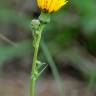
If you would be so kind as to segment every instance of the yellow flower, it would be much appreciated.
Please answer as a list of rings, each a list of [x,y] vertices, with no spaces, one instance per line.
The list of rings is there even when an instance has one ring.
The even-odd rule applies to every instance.
[[[37,0],[37,3],[40,9],[43,11],[50,13],[54,12],[58,10],[68,2],[69,1],[63,0]]]

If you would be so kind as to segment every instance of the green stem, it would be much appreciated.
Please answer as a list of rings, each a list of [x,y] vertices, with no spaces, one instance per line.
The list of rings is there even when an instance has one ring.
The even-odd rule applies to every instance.
[[[31,76],[30,87],[30,96],[35,96],[35,91],[36,81],[38,77],[37,78],[38,70],[36,66],[38,60],[37,56],[38,58],[38,51],[41,37],[41,35],[43,31],[43,29],[44,29],[46,24],[50,22],[50,14],[44,13],[41,12],[40,17],[39,15],[39,20],[33,20],[32,24],[32,28],[34,32],[33,33],[34,42],[33,40],[34,50],[34,54],[32,66]]]
[[[32,80],[31,78],[30,83],[30,96],[35,96],[35,80]]]
[[[30,96],[35,96],[35,92],[36,80],[38,78],[35,77],[36,71],[36,65],[38,60],[37,56],[38,58],[38,53],[40,41],[42,32],[44,28],[44,24],[41,24],[40,29],[41,30],[37,30],[39,34],[37,34],[38,36],[36,38],[34,49],[34,54],[32,66],[31,76],[30,87]]]
[[[34,76],[34,72],[37,60],[38,50],[38,48],[35,48],[34,50],[34,54],[32,67],[31,78],[30,85],[30,96],[35,96],[35,83],[36,81],[32,76]]]

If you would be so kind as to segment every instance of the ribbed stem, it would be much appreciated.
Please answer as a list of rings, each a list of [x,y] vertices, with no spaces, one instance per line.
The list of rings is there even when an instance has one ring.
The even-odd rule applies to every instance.
[[[36,41],[33,43],[35,43],[34,48],[34,53],[32,67],[31,75],[30,88],[30,96],[35,96],[35,90],[36,82],[36,78],[33,76],[35,76],[35,72],[37,69],[36,70],[36,66],[38,59],[38,53],[40,41],[42,32],[44,28],[44,24],[41,24],[39,32],[38,30],[37,30],[39,34],[38,35],[36,38]]]
[[[33,33],[34,42],[33,40],[34,52],[34,54],[32,66],[31,75],[30,88],[30,95],[28,96],[35,96],[35,89],[37,77],[38,71],[36,67],[36,65],[38,60],[37,56],[38,57],[39,44],[40,44],[41,35],[43,31],[43,29],[44,29],[46,24],[50,22],[50,15],[45,13],[41,13],[39,17],[39,20],[33,20],[32,24],[32,28],[34,32]]]
[[[31,77],[30,86],[30,96],[35,96],[35,85],[36,81],[35,80],[32,76],[34,76],[34,72],[37,60],[38,50],[38,48],[35,48],[34,50],[34,54],[32,67]]]

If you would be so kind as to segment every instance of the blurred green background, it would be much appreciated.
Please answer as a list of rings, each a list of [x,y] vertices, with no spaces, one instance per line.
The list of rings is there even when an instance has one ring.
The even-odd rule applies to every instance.
[[[37,87],[37,96],[95,96],[96,94],[95,86],[96,76],[96,21],[96,1],[94,0],[82,0],[84,1],[76,0],[70,0],[66,5],[57,12],[52,14],[51,17],[51,23],[47,25],[47,26],[42,35],[42,38],[40,46],[39,55],[39,59],[49,64],[49,66],[45,71],[38,82]],[[0,95],[5,96],[28,96],[28,90],[31,67],[32,66],[31,64],[33,56],[32,37],[32,30],[30,24],[31,20],[34,18],[38,18],[39,14],[40,16],[40,11],[36,3],[36,0],[0,0],[0,87]],[[57,90],[58,87],[60,91],[55,91]],[[57,82],[54,84],[55,80]],[[61,92],[64,91],[63,93]]]

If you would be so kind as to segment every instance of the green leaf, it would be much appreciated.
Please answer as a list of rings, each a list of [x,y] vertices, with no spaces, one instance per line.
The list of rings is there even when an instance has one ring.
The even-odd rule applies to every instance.
[[[46,68],[46,67],[49,65],[41,62],[42,61],[37,61],[37,66],[36,66],[38,71],[38,75],[39,77],[41,73],[42,75],[42,73]]]

